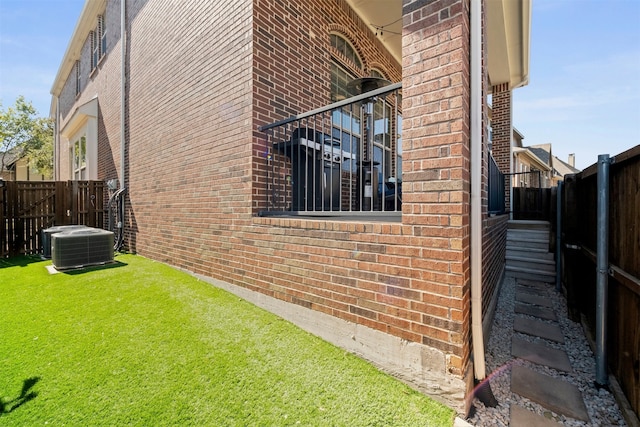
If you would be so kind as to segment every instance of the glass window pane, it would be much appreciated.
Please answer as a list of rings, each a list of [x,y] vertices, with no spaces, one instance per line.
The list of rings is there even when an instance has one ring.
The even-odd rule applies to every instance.
[[[86,165],[86,137],[82,136],[80,140],[80,163],[81,167],[87,166]]]

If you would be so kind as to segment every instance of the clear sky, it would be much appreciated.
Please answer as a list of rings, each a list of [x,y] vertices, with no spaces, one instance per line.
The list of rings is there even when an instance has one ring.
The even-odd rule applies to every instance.
[[[598,154],[618,154],[640,143],[640,0],[533,0],[531,32],[530,76],[528,86],[516,89],[513,94],[514,125],[525,137],[523,145],[552,143],[552,153],[566,162],[569,153],[576,153],[576,167],[582,169],[596,162]]]
[[[514,91],[514,125],[525,136],[524,145],[552,143],[553,154],[566,161],[569,153],[576,153],[576,166],[582,169],[596,162],[598,153],[614,155],[640,144],[640,0],[533,0],[529,85]],[[0,0],[0,98],[4,108],[13,104],[19,94],[31,101],[41,115],[48,115],[51,99],[49,92],[85,0]]]

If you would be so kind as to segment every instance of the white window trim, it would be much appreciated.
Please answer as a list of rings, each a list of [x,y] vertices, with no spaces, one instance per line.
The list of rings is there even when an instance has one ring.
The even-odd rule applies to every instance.
[[[104,15],[98,15],[97,35],[97,39],[99,56],[98,62],[103,58],[106,53],[106,29],[104,21]]]
[[[68,179],[75,180],[73,162],[74,147],[75,141],[79,140],[82,136],[86,137],[86,180],[98,180],[97,168],[98,160],[98,128],[97,124],[98,108],[97,97],[76,109],[71,118],[65,125],[61,132],[61,144],[66,144],[68,152],[70,156],[69,161],[70,169],[68,175]]]

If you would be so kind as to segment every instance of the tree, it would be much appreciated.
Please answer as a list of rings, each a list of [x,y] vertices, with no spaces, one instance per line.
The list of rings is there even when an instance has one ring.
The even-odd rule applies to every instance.
[[[36,168],[40,174],[50,175],[53,168],[53,123],[51,119],[37,116],[37,112],[30,102],[25,101],[24,96],[19,96],[16,100],[14,106],[4,110],[0,101],[0,170],[4,170],[8,153],[14,158],[26,157],[32,166]]]

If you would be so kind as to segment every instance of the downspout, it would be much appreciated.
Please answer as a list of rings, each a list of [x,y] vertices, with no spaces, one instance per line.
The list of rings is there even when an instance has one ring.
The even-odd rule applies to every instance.
[[[120,22],[121,32],[120,36],[121,44],[121,109],[120,113],[121,124],[120,128],[121,146],[121,159],[120,188],[125,189],[125,111],[125,100],[126,70],[126,32],[125,28],[126,20],[126,0],[121,0],[121,24]]]
[[[481,383],[475,394],[486,405],[494,407],[497,403],[490,390],[488,381],[484,381],[486,376],[485,367],[484,341],[482,323],[482,203],[481,195],[482,173],[482,108],[483,104],[482,93],[482,18],[481,1],[471,1],[470,16],[470,41],[471,45],[470,60],[470,124],[470,149],[471,153],[470,164],[471,169],[470,177],[471,181],[470,234],[471,253],[470,257],[471,277],[472,342],[473,348],[473,363],[476,382]]]
[[[53,164],[53,169],[54,173],[53,180],[59,180],[59,151],[60,139],[59,135],[60,133],[59,129],[60,121],[60,113],[59,115],[60,107],[60,101],[58,96],[55,96],[56,107],[55,107],[54,136]]]
[[[120,130],[121,144],[121,157],[120,188],[117,193],[118,197],[117,203],[119,203],[119,218],[117,218],[117,225],[120,229],[119,234],[117,245],[119,251],[124,241],[125,221],[125,185],[126,180],[125,173],[125,165],[126,143],[125,135],[126,99],[125,95],[126,83],[126,0],[121,0],[121,21],[120,25],[121,29],[121,103],[121,126]]]

